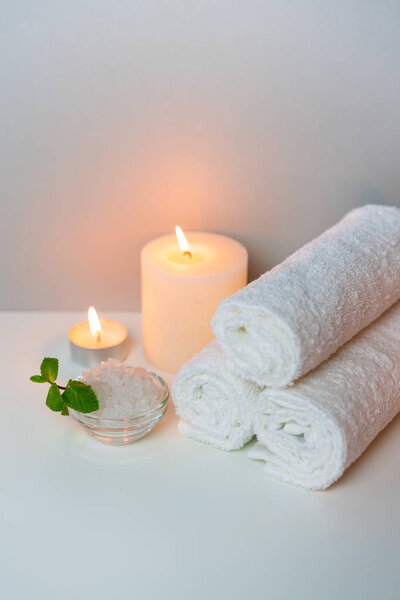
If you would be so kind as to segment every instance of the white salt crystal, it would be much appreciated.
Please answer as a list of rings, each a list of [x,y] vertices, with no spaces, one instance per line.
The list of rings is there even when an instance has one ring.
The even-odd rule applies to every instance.
[[[137,416],[156,408],[162,402],[164,390],[161,383],[144,369],[140,367],[130,367],[125,365],[117,360],[111,358],[104,362],[82,373],[81,380],[92,387],[97,396],[99,403],[99,409],[90,414],[105,418],[125,418]]]

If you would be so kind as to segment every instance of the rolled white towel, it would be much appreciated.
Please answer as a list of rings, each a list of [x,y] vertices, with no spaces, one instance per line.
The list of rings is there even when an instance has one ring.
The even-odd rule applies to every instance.
[[[255,422],[254,427],[259,443],[249,451],[250,458],[265,460],[265,472],[275,478],[308,489],[324,489],[337,480],[351,463],[356,460],[375,437],[392,419],[400,410],[400,301],[376,321],[341,348],[334,356],[297,382],[293,387],[282,389],[267,389],[260,395],[255,412]]]
[[[255,381],[261,386],[279,387],[287,385],[317,366],[356,334],[379,316],[400,298],[400,209],[388,206],[368,205],[352,211],[333,227],[303,247],[279,265],[221,303],[212,320],[212,326],[218,340],[226,354],[228,367],[246,379]]]
[[[225,360],[221,347],[214,341],[184,365],[176,376],[172,390],[172,395],[176,410],[181,419],[178,428],[181,434],[223,450],[235,450],[240,448],[253,437],[252,413],[260,391],[255,384],[244,381],[226,369]]]

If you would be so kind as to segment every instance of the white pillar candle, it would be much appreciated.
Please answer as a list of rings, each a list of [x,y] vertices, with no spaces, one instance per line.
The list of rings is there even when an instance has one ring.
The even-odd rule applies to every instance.
[[[202,232],[187,232],[188,249],[183,241],[180,249],[175,234],[166,235],[149,242],[142,250],[141,259],[142,307],[143,347],[146,358],[154,366],[165,371],[175,373],[191,357],[199,351],[213,339],[210,321],[220,301],[246,285],[248,256],[245,248],[238,242],[225,236]]]

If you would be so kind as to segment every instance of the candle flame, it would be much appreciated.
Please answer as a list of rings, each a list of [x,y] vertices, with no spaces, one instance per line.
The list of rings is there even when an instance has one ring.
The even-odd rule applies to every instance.
[[[100,342],[102,334],[102,329],[100,321],[96,311],[94,307],[90,306],[88,310],[88,320],[90,329],[92,334],[96,339],[97,342]]]
[[[177,225],[175,228],[178,244],[180,248],[184,255],[188,255],[190,257],[192,256],[190,251],[189,249],[189,245],[185,235],[182,230],[180,226]]]

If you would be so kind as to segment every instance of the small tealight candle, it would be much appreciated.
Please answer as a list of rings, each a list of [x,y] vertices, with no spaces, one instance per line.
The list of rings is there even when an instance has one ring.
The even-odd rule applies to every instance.
[[[109,358],[115,358],[122,361],[126,358],[128,353],[127,340],[127,331],[123,324],[116,321],[107,319],[99,319],[96,311],[94,307],[90,307],[88,311],[88,320],[78,323],[71,328],[68,335],[70,344],[71,357],[74,362],[86,367],[90,367],[101,363]]]

